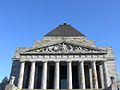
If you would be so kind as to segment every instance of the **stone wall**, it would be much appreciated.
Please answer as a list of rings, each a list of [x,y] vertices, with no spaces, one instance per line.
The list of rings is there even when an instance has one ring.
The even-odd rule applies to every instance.
[[[14,60],[12,64],[12,67],[10,77],[13,76],[16,78],[14,84],[15,82],[15,86],[17,86],[19,76],[20,66],[20,61],[18,60]]]
[[[111,85],[111,81],[110,77],[115,77],[115,82],[118,82],[119,79],[118,78],[117,72],[115,64],[115,61],[113,60],[109,61],[107,61],[108,73],[109,82]]]

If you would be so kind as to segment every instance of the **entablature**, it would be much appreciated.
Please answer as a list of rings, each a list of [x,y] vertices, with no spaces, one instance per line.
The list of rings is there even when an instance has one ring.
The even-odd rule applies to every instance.
[[[104,55],[21,55],[20,60],[21,61],[106,61],[107,60]]]

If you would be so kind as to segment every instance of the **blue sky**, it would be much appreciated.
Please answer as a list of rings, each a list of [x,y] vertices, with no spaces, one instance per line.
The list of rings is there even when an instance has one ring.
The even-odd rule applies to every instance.
[[[12,62],[12,58],[15,51],[16,47],[30,47],[32,46],[34,41],[37,40],[41,40],[42,36],[44,35],[60,24],[64,22],[66,22],[70,24],[77,29],[86,35],[88,39],[93,40],[95,41],[97,46],[111,46],[113,47],[116,58],[116,63],[118,72],[120,77],[120,24],[120,0],[0,0],[0,82],[5,76],[9,76],[10,74]]]

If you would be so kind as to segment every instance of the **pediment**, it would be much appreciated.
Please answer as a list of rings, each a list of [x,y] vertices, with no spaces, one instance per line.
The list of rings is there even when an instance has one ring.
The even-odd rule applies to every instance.
[[[31,53],[29,52],[34,53],[105,53],[105,51],[101,49],[90,47],[83,46],[71,44],[62,42],[62,43],[55,44],[43,47],[39,48],[32,49],[25,51],[27,52]]]

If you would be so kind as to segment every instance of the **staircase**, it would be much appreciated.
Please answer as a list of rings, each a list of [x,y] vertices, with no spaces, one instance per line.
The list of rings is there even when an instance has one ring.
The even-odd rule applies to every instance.
[[[70,90],[104,90],[104,89],[70,89]],[[56,89],[31,89],[31,90],[56,90]],[[68,89],[59,89],[59,90],[68,90]],[[22,89],[22,90],[30,90],[30,89]],[[58,89],[57,89],[58,90]]]

